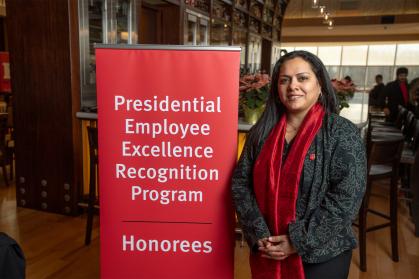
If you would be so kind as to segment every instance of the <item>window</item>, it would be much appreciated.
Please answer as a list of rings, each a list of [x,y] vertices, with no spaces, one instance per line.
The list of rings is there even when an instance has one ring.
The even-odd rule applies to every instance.
[[[357,85],[360,90],[370,90],[375,84],[375,76],[379,74],[383,75],[383,82],[387,83],[395,79],[395,75],[396,69],[400,66],[406,66],[409,70],[409,81],[419,76],[419,44],[383,44],[361,45],[355,45],[343,46],[339,45],[319,46],[293,46],[288,43],[282,45],[281,49],[286,49],[287,51],[300,50],[306,50],[317,54],[324,64],[331,78],[341,79],[347,75],[351,77]]]
[[[396,45],[392,44],[394,45],[371,45],[369,46],[368,59],[368,65],[393,65],[394,63],[395,53],[396,49]]]
[[[201,16],[199,19],[199,42],[197,42],[197,44],[202,45],[208,45],[209,38],[208,40],[209,34],[209,20],[206,18]]]
[[[271,71],[273,71],[274,66],[279,59],[281,55],[281,48],[279,44],[275,44],[275,42],[272,46],[271,64]]]
[[[419,77],[419,66],[409,66],[407,67],[409,72],[408,73],[408,79],[409,81]]]
[[[190,10],[186,10],[185,14],[185,18],[184,45],[208,45],[209,29],[209,19],[205,16]]]
[[[80,68],[81,102],[81,107],[92,107],[96,106],[96,65],[94,47],[94,43],[115,44],[135,44],[137,41],[137,24],[136,20],[137,0],[79,0],[79,20]]]
[[[341,63],[341,57],[342,47],[340,46],[328,46],[324,47],[319,47],[318,50],[318,55],[325,65],[340,65]]]
[[[285,50],[287,53],[291,52],[295,50],[295,47],[289,47],[281,46],[281,50]]]
[[[342,110],[341,115],[354,121],[364,121],[367,119],[368,107],[368,95],[363,93],[369,91],[375,84],[375,76],[380,73],[383,77],[383,82],[387,83],[395,79],[396,68],[403,66],[407,67],[409,71],[408,80],[410,81],[419,76],[419,42],[407,44],[399,44],[395,43],[391,44],[353,45],[349,45],[345,46],[341,45],[315,46],[296,46],[295,49],[303,49],[317,54],[319,58],[323,61],[331,79],[341,79],[348,75],[350,76],[356,85],[358,90],[350,101],[350,110]],[[282,48],[291,51],[295,48],[291,43],[283,44]]]
[[[242,30],[234,30],[233,33],[233,45],[242,47],[241,48],[240,59],[240,71],[243,75],[246,71],[245,66],[246,53],[247,35],[247,33],[245,32],[240,31]]]
[[[343,46],[342,53],[342,60],[341,64],[344,65],[366,65],[367,52],[368,46],[366,45],[362,45],[358,46]]]
[[[184,41],[185,45],[196,45],[197,39],[197,17],[194,15],[186,13],[185,20],[185,36]]]
[[[116,38],[115,40],[117,44],[125,44],[129,43],[133,40],[129,38],[131,33],[127,31],[131,29],[131,27],[130,14],[132,10],[131,11],[130,4],[131,6],[130,0],[118,0],[113,7],[114,9],[115,16],[115,20],[114,24],[116,25]]]
[[[297,46],[296,45],[295,50],[303,50],[314,54],[317,55],[317,47],[303,46]]]
[[[343,78],[346,76],[350,76],[352,80],[357,86],[357,88],[361,90],[364,89],[366,73],[366,67],[364,66],[342,66],[341,69],[341,78]]]
[[[369,90],[376,84],[375,81],[375,76],[380,73],[383,77],[383,83],[385,84],[393,80],[394,79],[393,70],[394,66],[369,66],[367,68],[366,89]]]
[[[340,66],[325,66],[331,80],[332,79],[339,79],[340,75]]]
[[[413,65],[419,65],[419,44],[399,44],[397,48],[396,63],[396,65],[400,66]]]
[[[248,72],[251,73],[255,73],[260,70],[261,66],[261,56],[262,40],[260,36],[252,35],[254,34],[249,34],[249,40],[248,61]]]

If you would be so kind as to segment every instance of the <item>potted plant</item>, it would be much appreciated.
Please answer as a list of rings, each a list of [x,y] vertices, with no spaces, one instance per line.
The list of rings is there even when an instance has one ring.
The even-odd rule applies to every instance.
[[[340,112],[343,108],[347,108],[349,107],[348,100],[349,100],[353,97],[356,90],[356,86],[355,85],[351,80],[345,79],[340,80],[334,79],[331,80],[331,81],[336,95],[339,102],[339,110]]]
[[[247,75],[243,76],[240,80],[240,94],[239,103],[244,113],[244,117],[246,122],[250,124],[255,124],[263,112],[265,107],[265,104],[269,94],[270,86],[270,79],[269,75],[265,74],[256,74],[254,75]]]

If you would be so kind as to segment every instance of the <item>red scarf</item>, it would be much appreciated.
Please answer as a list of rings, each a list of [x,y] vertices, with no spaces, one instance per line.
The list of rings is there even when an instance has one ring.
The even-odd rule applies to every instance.
[[[272,130],[263,147],[255,163],[254,170],[254,189],[258,205],[268,225],[272,236],[283,235],[288,234],[288,224],[295,221],[296,211],[296,203],[298,192],[300,179],[305,157],[310,146],[322,124],[324,114],[325,114],[323,107],[317,103],[309,111],[300,127],[285,161],[283,166],[282,164],[283,150],[286,131],[286,115],[284,114],[276,126]],[[305,278],[301,257],[295,253],[281,261],[262,258],[259,253],[252,253],[250,259],[252,274],[252,279],[301,279]]]

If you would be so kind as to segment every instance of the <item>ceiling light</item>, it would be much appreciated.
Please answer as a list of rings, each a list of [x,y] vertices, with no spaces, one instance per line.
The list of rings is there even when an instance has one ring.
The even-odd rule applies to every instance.
[[[312,0],[312,8],[315,8],[313,9],[318,8],[318,4],[319,0]]]
[[[320,6],[320,14],[323,15],[325,11],[325,6]]]
[[[326,22],[329,18],[330,14],[327,12],[325,12],[324,15],[324,19]]]
[[[331,29],[333,29],[333,20],[329,20],[328,23],[328,27],[329,31]]]

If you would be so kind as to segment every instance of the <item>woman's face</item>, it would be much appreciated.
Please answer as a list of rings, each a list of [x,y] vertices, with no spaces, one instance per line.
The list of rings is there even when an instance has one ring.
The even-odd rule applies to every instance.
[[[285,62],[280,68],[278,86],[280,100],[285,107],[288,113],[301,114],[305,115],[318,100],[321,90],[321,88],[315,74],[312,70],[310,64],[301,58],[297,57]]]

